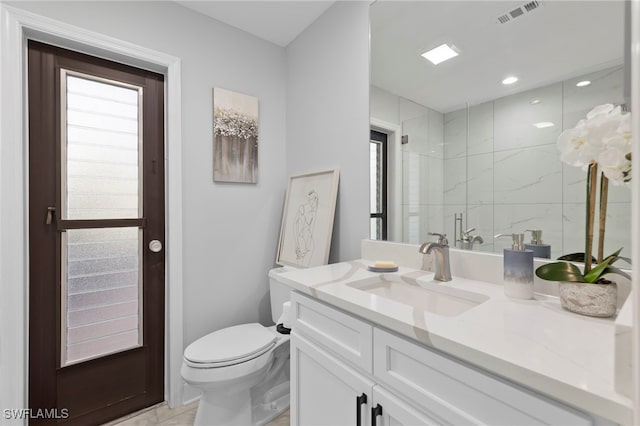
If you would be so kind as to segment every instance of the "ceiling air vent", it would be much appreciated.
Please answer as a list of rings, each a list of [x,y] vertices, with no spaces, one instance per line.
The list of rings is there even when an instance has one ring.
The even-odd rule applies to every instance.
[[[533,0],[523,5],[516,8],[502,15],[497,18],[497,23],[505,24],[525,14],[533,11],[539,8],[542,4],[542,0]]]
[[[533,11],[533,10],[538,8],[541,4],[537,1],[535,0],[528,3],[523,6],[526,11],[529,12]]]

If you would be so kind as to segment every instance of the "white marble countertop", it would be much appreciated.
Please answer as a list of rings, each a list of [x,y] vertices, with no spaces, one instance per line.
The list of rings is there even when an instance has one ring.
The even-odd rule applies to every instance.
[[[502,286],[485,282],[456,277],[450,282],[439,284],[488,296],[488,300],[456,316],[441,316],[345,285],[351,282],[378,275],[365,269],[374,261],[357,260],[279,274],[280,278],[294,289],[326,302],[369,321],[494,373],[572,406],[622,424],[632,424],[632,400],[614,391],[614,320],[585,317],[563,310],[555,297],[537,294],[535,300],[514,300],[504,296]],[[415,278],[419,281],[432,282],[433,273],[401,266],[393,275]]]

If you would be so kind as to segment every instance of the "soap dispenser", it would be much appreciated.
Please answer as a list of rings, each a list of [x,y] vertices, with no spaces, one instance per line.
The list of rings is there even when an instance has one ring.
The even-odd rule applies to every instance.
[[[551,259],[551,246],[548,244],[543,244],[542,237],[542,230],[526,230],[526,232],[531,232],[532,236],[531,242],[524,245],[525,250],[530,250],[534,252],[534,257]]]
[[[504,237],[512,237],[512,249],[504,249],[503,253],[504,267],[504,291],[506,296],[519,299],[533,299],[533,261],[534,251],[524,249],[524,233],[516,233],[512,234],[498,234],[493,238]]]

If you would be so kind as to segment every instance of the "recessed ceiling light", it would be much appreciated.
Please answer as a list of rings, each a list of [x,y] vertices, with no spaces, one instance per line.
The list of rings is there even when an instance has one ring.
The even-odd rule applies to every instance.
[[[427,59],[435,65],[459,55],[460,51],[456,47],[452,45],[443,44],[426,52],[421,55]]]
[[[530,101],[531,106],[532,105],[535,105],[541,103],[541,100],[539,99],[534,99]]]
[[[533,126],[539,129],[551,127],[555,125],[554,123],[550,122],[540,122],[533,124]]]
[[[591,84],[591,81],[585,80],[583,81],[581,81],[576,84],[577,87],[585,87]]]
[[[503,81],[502,79],[502,84],[507,85],[513,84],[514,83],[518,81],[518,78],[514,76],[508,76],[510,77],[506,77]]]

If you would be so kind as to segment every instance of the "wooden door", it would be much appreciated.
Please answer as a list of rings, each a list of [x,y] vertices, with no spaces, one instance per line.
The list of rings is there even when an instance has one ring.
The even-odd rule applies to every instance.
[[[164,81],[161,75],[29,40],[28,50],[29,150],[29,390],[30,424],[55,424],[84,425],[99,424],[164,400],[164,261]]]

